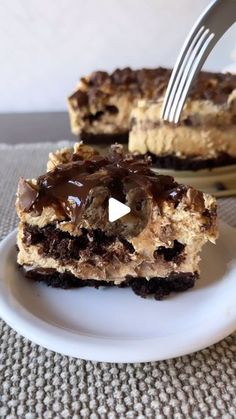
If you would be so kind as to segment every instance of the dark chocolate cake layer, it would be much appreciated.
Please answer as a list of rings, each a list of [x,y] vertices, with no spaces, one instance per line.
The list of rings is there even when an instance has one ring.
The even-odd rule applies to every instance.
[[[27,247],[32,246],[39,246],[40,255],[47,257],[51,257],[63,261],[78,260],[85,256],[91,260],[95,255],[106,260],[111,260],[114,256],[123,262],[128,262],[135,250],[131,242],[121,236],[107,235],[101,229],[91,230],[83,229],[82,233],[79,237],[71,235],[56,228],[54,224],[41,228],[25,224],[23,227],[23,236],[22,241]],[[163,246],[158,247],[154,252],[154,258],[163,257],[166,262],[174,261],[176,264],[184,259],[184,252],[185,246],[176,240],[175,240],[172,247],[167,248]],[[115,242],[119,242],[119,248],[113,246]]]
[[[118,287],[130,287],[134,292],[136,294],[144,298],[150,296],[155,297],[155,299],[159,300],[173,292],[182,292],[194,286],[195,283],[198,278],[198,273],[177,273],[173,272],[167,278],[155,277],[151,278],[148,280],[142,277],[133,278],[132,276],[126,278]],[[92,279],[88,279],[86,280],[76,277],[70,273],[60,273],[51,269],[36,269],[24,270],[25,275],[28,279],[46,283],[49,286],[66,289],[83,287],[88,286],[97,288],[105,286],[117,286],[114,282],[99,281]]]
[[[118,133],[114,132],[113,134],[104,133],[97,134],[86,132],[81,132],[80,137],[81,140],[88,144],[103,144],[122,143],[128,143],[129,131]]]
[[[226,153],[221,153],[217,157],[204,159],[202,158],[190,158],[192,157],[181,158],[175,155],[170,155],[158,156],[151,153],[146,154],[151,157],[154,167],[166,169],[183,170],[188,170],[195,171],[203,169],[211,169],[224,166],[236,164],[236,157],[231,156]],[[142,158],[144,156],[139,156]]]

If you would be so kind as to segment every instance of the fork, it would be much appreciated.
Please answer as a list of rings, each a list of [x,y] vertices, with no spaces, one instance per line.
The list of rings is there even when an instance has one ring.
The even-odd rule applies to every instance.
[[[198,19],[189,34],[182,48],[175,65],[169,81],[165,96],[161,113],[161,119],[171,122],[178,123],[186,98],[193,82],[203,65],[210,52],[221,37],[231,26],[236,20],[236,0],[214,0]]]

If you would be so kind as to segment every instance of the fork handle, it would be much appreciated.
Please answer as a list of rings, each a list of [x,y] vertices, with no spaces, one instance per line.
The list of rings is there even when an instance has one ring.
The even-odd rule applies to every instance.
[[[215,39],[219,39],[225,31],[229,29],[231,25],[233,25],[236,21],[236,0],[214,0],[209,6],[207,10],[203,12],[203,14],[199,17],[198,21],[205,20],[208,26],[215,35]],[[218,17],[218,19],[215,18]]]

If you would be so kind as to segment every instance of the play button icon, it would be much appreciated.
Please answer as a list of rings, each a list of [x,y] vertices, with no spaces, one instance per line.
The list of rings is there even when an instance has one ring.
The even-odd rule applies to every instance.
[[[108,204],[108,214],[109,222],[113,222],[117,220],[127,214],[131,211],[129,207],[128,206],[113,198],[110,198]]]

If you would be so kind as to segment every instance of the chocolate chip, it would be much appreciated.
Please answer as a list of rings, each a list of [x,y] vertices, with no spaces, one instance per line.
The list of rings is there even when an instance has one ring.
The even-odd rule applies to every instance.
[[[174,240],[174,246],[170,248],[169,248],[162,246],[158,247],[154,252],[154,257],[157,258],[159,257],[157,256],[163,256],[166,261],[174,261],[176,262],[179,256],[183,253],[185,247],[186,246],[176,240]]]
[[[221,182],[216,182],[214,186],[215,186],[215,188],[219,191],[223,191],[227,189],[223,183]]]
[[[134,254],[135,250],[132,244],[132,243],[125,239],[120,237],[119,240],[123,243],[124,247],[128,250],[128,252],[132,254],[133,252]]]
[[[137,123],[137,119],[134,117],[132,117],[130,121],[130,131]]]
[[[106,105],[105,108],[106,111],[111,114],[117,114],[119,111],[117,107],[113,105]]]
[[[84,116],[84,120],[88,120],[90,123],[94,123],[93,122],[98,120],[101,119],[102,115],[103,117],[104,112],[102,111],[98,111],[94,114],[89,114]]]
[[[118,85],[121,84],[129,84],[137,82],[137,71],[133,71],[131,68],[127,67],[123,69],[118,69],[113,72],[112,77],[113,82]]]
[[[88,104],[88,96],[86,92],[79,90],[78,90],[76,95],[77,103],[79,107],[87,106]]]
[[[101,86],[109,77],[108,73],[103,71],[96,71],[98,72],[93,72],[90,77],[90,83],[94,86]]]
[[[192,126],[193,124],[193,123],[190,117],[185,118],[183,121],[182,121],[185,126]]]

